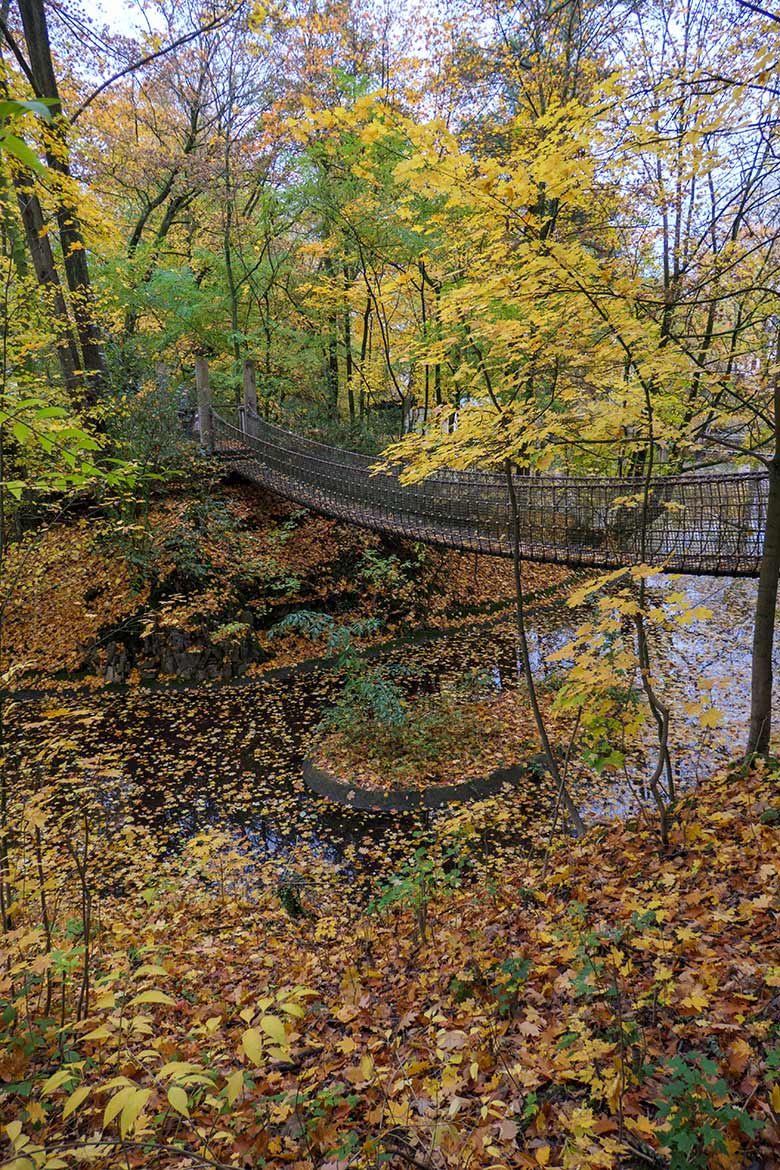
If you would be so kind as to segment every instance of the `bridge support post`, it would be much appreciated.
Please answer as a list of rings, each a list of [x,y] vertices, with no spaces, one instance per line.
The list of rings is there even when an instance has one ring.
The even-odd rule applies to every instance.
[[[200,445],[202,451],[209,455],[213,454],[214,448],[214,436],[208,366],[207,358],[197,357],[195,364],[195,375],[197,396]]]
[[[243,385],[244,413],[246,433],[251,436],[257,436],[256,420],[258,413],[258,405],[256,383],[256,362],[252,359],[245,359],[243,373]]]

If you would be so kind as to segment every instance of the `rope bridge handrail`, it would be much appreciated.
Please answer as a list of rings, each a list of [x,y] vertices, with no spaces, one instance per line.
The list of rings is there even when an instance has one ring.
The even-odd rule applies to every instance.
[[[576,477],[557,475],[515,475],[515,487],[519,508],[521,553],[527,559],[563,565],[610,569],[641,563],[662,564],[670,571],[704,575],[758,576],[768,485],[766,474],[750,473],[656,477],[650,480],[644,551],[642,545],[642,508],[625,502],[645,490],[642,478]],[[374,470],[378,458],[327,445],[282,428],[242,409],[237,424],[212,410],[215,451],[241,475],[315,511],[377,531],[419,541],[506,557],[512,555],[510,502],[504,475],[476,470],[439,471],[418,484],[401,484],[397,469]]]

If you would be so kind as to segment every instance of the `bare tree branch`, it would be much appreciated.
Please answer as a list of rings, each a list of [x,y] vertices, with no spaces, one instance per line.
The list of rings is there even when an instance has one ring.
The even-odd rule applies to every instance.
[[[189,33],[185,34],[170,44],[130,64],[101,83],[82,103],[71,117],[70,121],[73,125],[81,115],[98,96],[118,80],[136,71],[146,65],[170,53],[201,36],[226,24],[243,8],[245,0],[241,0],[235,7]]]
[[[760,15],[767,17],[777,23],[780,23],[780,15],[775,14],[748,0],[738,0],[739,5],[744,8],[746,8]]]
[[[39,93],[29,64],[25,58],[18,44],[8,28],[5,19],[0,16],[0,33],[11,51],[19,66],[31,86],[37,97],[44,96]]]
[[[721,436],[708,433],[701,436],[705,440],[728,450],[746,457],[756,459],[769,469],[771,466],[771,458],[760,454],[757,449],[752,448],[732,442]]]

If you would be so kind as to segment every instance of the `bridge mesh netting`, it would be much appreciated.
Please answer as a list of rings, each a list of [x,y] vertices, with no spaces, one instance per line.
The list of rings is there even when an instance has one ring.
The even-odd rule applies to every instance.
[[[607,569],[642,563],[665,566],[668,570],[695,574],[757,576],[769,479],[760,472],[656,478],[650,481],[647,509],[642,506],[643,481],[638,479],[515,475],[520,527],[520,545],[523,557],[537,561]],[[358,525],[420,541],[501,556],[511,556],[511,509],[505,475],[477,470],[440,472],[415,485],[401,484],[397,471],[374,471],[378,458],[322,444],[240,411],[237,425],[224,417],[213,411],[215,450],[239,474],[311,509]],[[643,550],[642,513],[648,516]]]

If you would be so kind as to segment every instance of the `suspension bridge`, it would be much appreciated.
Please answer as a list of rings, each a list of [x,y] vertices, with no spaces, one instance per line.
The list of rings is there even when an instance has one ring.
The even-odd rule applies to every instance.
[[[668,571],[701,575],[758,576],[769,477],[759,472],[657,477],[652,480],[517,474],[513,479],[518,511],[520,552],[525,559],[570,566],[612,569],[642,563],[662,566]],[[513,513],[505,475],[479,470],[441,471],[416,484],[402,484],[398,468],[376,470],[378,458],[321,443],[270,423],[251,410],[239,407],[232,419],[226,409],[214,410],[209,406],[201,414],[201,438],[207,429],[209,446],[236,473],[314,511],[383,533],[428,543],[505,557],[513,555]]]

